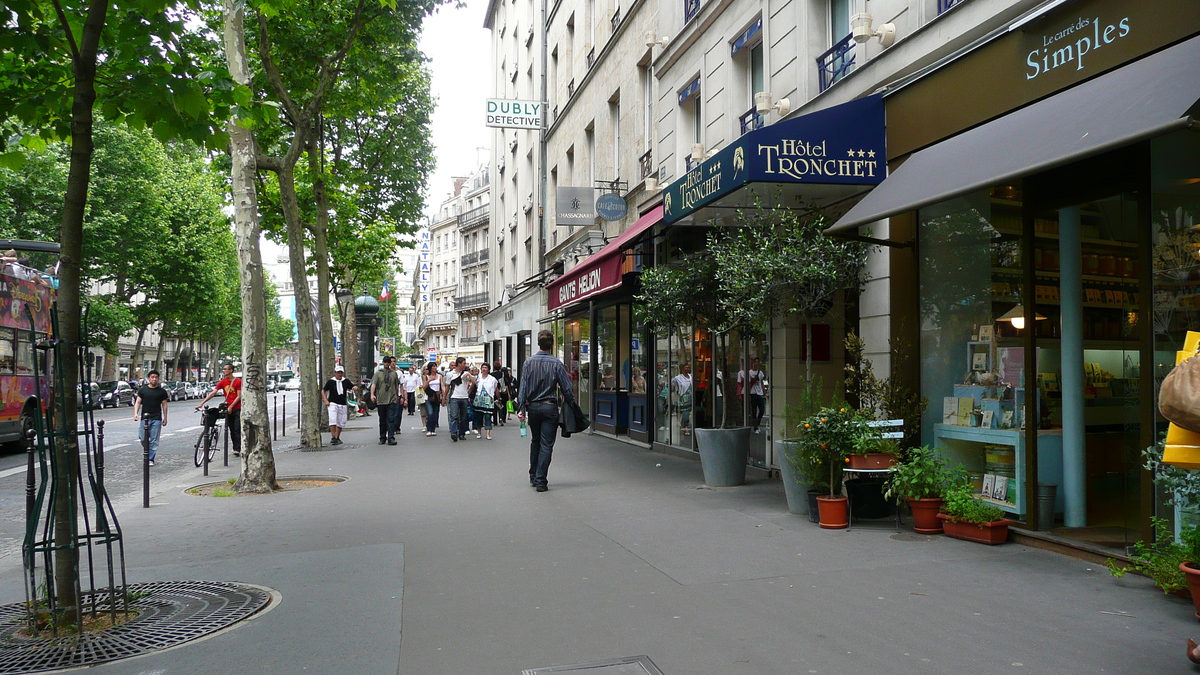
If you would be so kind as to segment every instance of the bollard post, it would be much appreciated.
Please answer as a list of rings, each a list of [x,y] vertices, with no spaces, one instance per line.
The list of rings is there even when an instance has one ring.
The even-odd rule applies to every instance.
[[[104,429],[105,421],[100,419],[97,423],[97,438],[96,449],[94,454],[96,475],[98,484],[103,484],[104,464]]]
[[[283,422],[281,425],[281,436],[286,437],[286,428],[287,424],[286,419],[286,403],[287,397],[285,392],[283,399],[282,406],[282,412]]]
[[[34,429],[29,429],[26,438],[28,456],[27,461],[26,494],[27,518],[27,522],[31,522],[36,501],[35,496],[36,487],[34,453],[36,432]]]
[[[298,391],[297,400],[297,431],[302,431],[302,411],[301,398],[302,394]]]
[[[223,426],[223,431],[222,435],[223,439],[224,465],[225,467],[229,467],[229,440],[228,417],[227,415],[225,424]]]
[[[272,427],[272,437],[273,441],[278,440],[278,395],[276,394],[272,400],[272,410],[273,414]]]
[[[149,464],[150,460],[149,421],[143,418],[141,421],[142,429],[143,459],[143,508],[150,508],[150,468]]]
[[[204,417],[201,445],[203,474],[205,477],[209,476],[209,454],[211,439],[208,430],[207,422],[209,418],[206,410]]]

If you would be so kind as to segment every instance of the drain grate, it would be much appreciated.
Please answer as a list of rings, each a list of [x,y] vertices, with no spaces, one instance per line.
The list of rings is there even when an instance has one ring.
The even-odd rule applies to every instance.
[[[138,612],[138,617],[125,624],[98,633],[62,638],[28,638],[19,634],[25,619],[25,602],[0,606],[0,673],[29,673],[94,665],[132,657],[176,646],[228,627],[255,614],[270,602],[270,593],[262,588],[227,582],[188,581],[138,583],[128,587],[129,594],[145,594],[130,603]]]
[[[642,656],[624,657],[607,661],[565,666],[560,666],[532,669],[522,671],[522,675],[564,674],[587,672],[588,675],[663,675],[662,671],[652,662],[648,656]]]
[[[323,445],[318,448],[312,448],[300,447],[298,451],[307,453],[314,452],[339,451],[341,450],[359,447],[354,445],[343,444],[334,446],[328,445]]]

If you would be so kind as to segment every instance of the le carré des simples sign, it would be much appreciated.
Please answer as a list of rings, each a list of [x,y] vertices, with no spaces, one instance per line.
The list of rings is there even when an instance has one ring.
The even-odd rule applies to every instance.
[[[509,99],[486,99],[486,126],[491,127],[537,129],[541,129],[543,125],[543,104],[538,101],[532,101]]]
[[[874,95],[777,123],[745,134],[664,189],[664,222],[671,223],[750,182],[877,185],[886,177],[886,142],[882,96]]]

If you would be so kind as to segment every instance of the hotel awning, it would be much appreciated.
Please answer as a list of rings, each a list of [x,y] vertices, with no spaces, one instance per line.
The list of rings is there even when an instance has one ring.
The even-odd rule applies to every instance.
[[[663,219],[663,206],[658,206],[645,214],[615,239],[558,278],[547,285],[547,310],[552,311],[579,302],[616,288],[622,284],[622,252],[629,247],[634,239],[648,230]]]
[[[895,172],[854,206],[828,232],[843,231],[1032,174],[1193,125],[1200,91],[1200,37],[1186,41],[914,153]]]
[[[775,193],[784,192],[796,201],[785,206],[826,205],[844,200],[882,182],[886,175],[886,145],[884,107],[881,95],[873,95],[747,132],[664,189],[664,223],[707,221],[706,214],[696,214],[703,208],[733,208],[754,207],[759,196],[774,203]]]

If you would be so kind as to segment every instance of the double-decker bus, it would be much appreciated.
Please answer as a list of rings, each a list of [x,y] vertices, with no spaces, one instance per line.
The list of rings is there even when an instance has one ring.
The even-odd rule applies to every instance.
[[[33,428],[38,404],[46,406],[51,379],[47,369],[50,359],[45,356],[48,352],[35,350],[34,344],[52,333],[51,312],[55,297],[54,285],[58,282],[51,276],[6,258],[0,266],[0,403],[0,444],[22,440],[25,430]],[[40,358],[37,364],[37,373],[42,378],[35,378],[34,358]],[[1,248],[10,242],[0,242]]]

